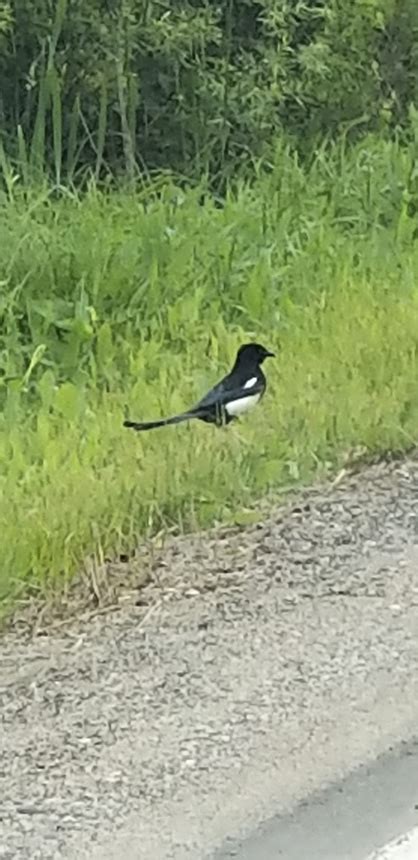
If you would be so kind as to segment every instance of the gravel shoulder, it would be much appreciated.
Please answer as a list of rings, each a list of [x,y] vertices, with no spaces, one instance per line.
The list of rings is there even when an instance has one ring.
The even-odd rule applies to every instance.
[[[26,635],[18,625],[1,639],[0,698],[2,725],[0,779],[0,857],[4,860],[85,860],[127,860],[209,858],[229,837],[242,836],[271,815],[291,809],[298,801],[416,732],[418,685],[418,463],[413,459],[404,462],[375,465],[336,484],[301,493],[291,504],[272,512],[263,522],[245,529],[225,529],[170,541],[152,560],[150,582],[141,590],[141,606],[130,600],[113,612],[77,619],[47,635]],[[127,578],[136,578],[124,565]]]

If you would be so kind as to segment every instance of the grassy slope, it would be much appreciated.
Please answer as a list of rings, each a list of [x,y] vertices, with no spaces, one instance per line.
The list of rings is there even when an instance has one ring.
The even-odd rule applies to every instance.
[[[335,462],[348,447],[362,443],[375,450],[412,443],[417,434],[418,253],[415,240],[415,218],[408,215],[409,181],[414,155],[370,140],[346,159],[342,150],[318,158],[309,171],[302,171],[287,152],[279,151],[271,173],[232,194],[222,209],[195,193],[166,185],[161,193],[99,193],[94,188],[83,198],[70,194],[54,203],[46,191],[23,195],[17,185],[0,208],[0,316],[0,394],[3,411],[0,422],[0,594],[29,579],[40,584],[71,573],[89,553],[103,554],[131,546],[142,536],[170,522],[186,528],[242,509],[252,497],[307,476],[320,466]],[[120,428],[127,404],[132,417],[147,418],[180,410],[194,400],[226,370],[238,344],[252,336],[281,351],[280,358],[267,367],[270,387],[261,409],[230,430],[183,425],[139,437]]]

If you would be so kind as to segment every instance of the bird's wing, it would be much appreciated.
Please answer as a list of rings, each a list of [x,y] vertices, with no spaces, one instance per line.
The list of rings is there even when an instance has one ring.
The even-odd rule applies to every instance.
[[[263,392],[265,386],[263,380],[254,377],[250,380],[254,383],[250,386],[241,385],[233,387],[229,387],[228,382],[230,382],[227,377],[215,386],[201,399],[194,409],[219,407],[221,408],[229,403],[247,396],[255,395]]]

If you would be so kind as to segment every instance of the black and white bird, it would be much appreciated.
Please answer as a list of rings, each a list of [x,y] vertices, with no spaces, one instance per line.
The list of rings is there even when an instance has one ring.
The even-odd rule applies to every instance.
[[[174,424],[193,419],[197,419],[220,426],[226,425],[255,406],[260,400],[266,391],[266,378],[260,366],[267,357],[274,357],[274,353],[257,343],[251,343],[240,346],[232,370],[217,384],[193,407],[187,411],[172,417],[147,422],[125,421],[123,426],[138,431],[143,431]]]

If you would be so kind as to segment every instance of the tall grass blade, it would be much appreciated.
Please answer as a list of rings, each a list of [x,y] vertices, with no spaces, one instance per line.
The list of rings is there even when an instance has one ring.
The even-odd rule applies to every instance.
[[[99,179],[103,161],[103,157],[106,139],[108,104],[107,77],[104,74],[101,81],[100,96],[100,102],[98,123],[96,156],[95,175],[96,180]]]
[[[62,151],[62,118],[61,95],[61,88],[59,78],[55,68],[51,66],[48,71],[48,81],[52,104],[52,121],[53,143],[54,157],[55,179],[57,187],[61,185]]]
[[[67,148],[66,159],[66,168],[67,180],[71,183],[73,180],[76,168],[77,162],[78,134],[80,119],[80,96],[77,94],[74,100],[69,119]]]
[[[41,74],[38,86],[38,99],[36,117],[30,151],[30,163],[32,172],[35,179],[39,181],[43,178],[45,166],[45,154],[46,118],[50,101],[47,72]]]
[[[5,151],[2,140],[0,138],[0,168],[7,194],[10,201],[13,201],[14,197],[14,188],[18,178],[12,167],[10,160]]]
[[[30,178],[30,172],[28,155],[26,143],[22,127],[19,123],[17,130],[18,158],[19,165],[22,175],[23,182],[26,188],[29,188]]]
[[[57,0],[56,9],[50,45],[50,59],[52,64],[54,61],[55,53],[58,41],[61,34],[63,24],[67,10],[68,0]]]

